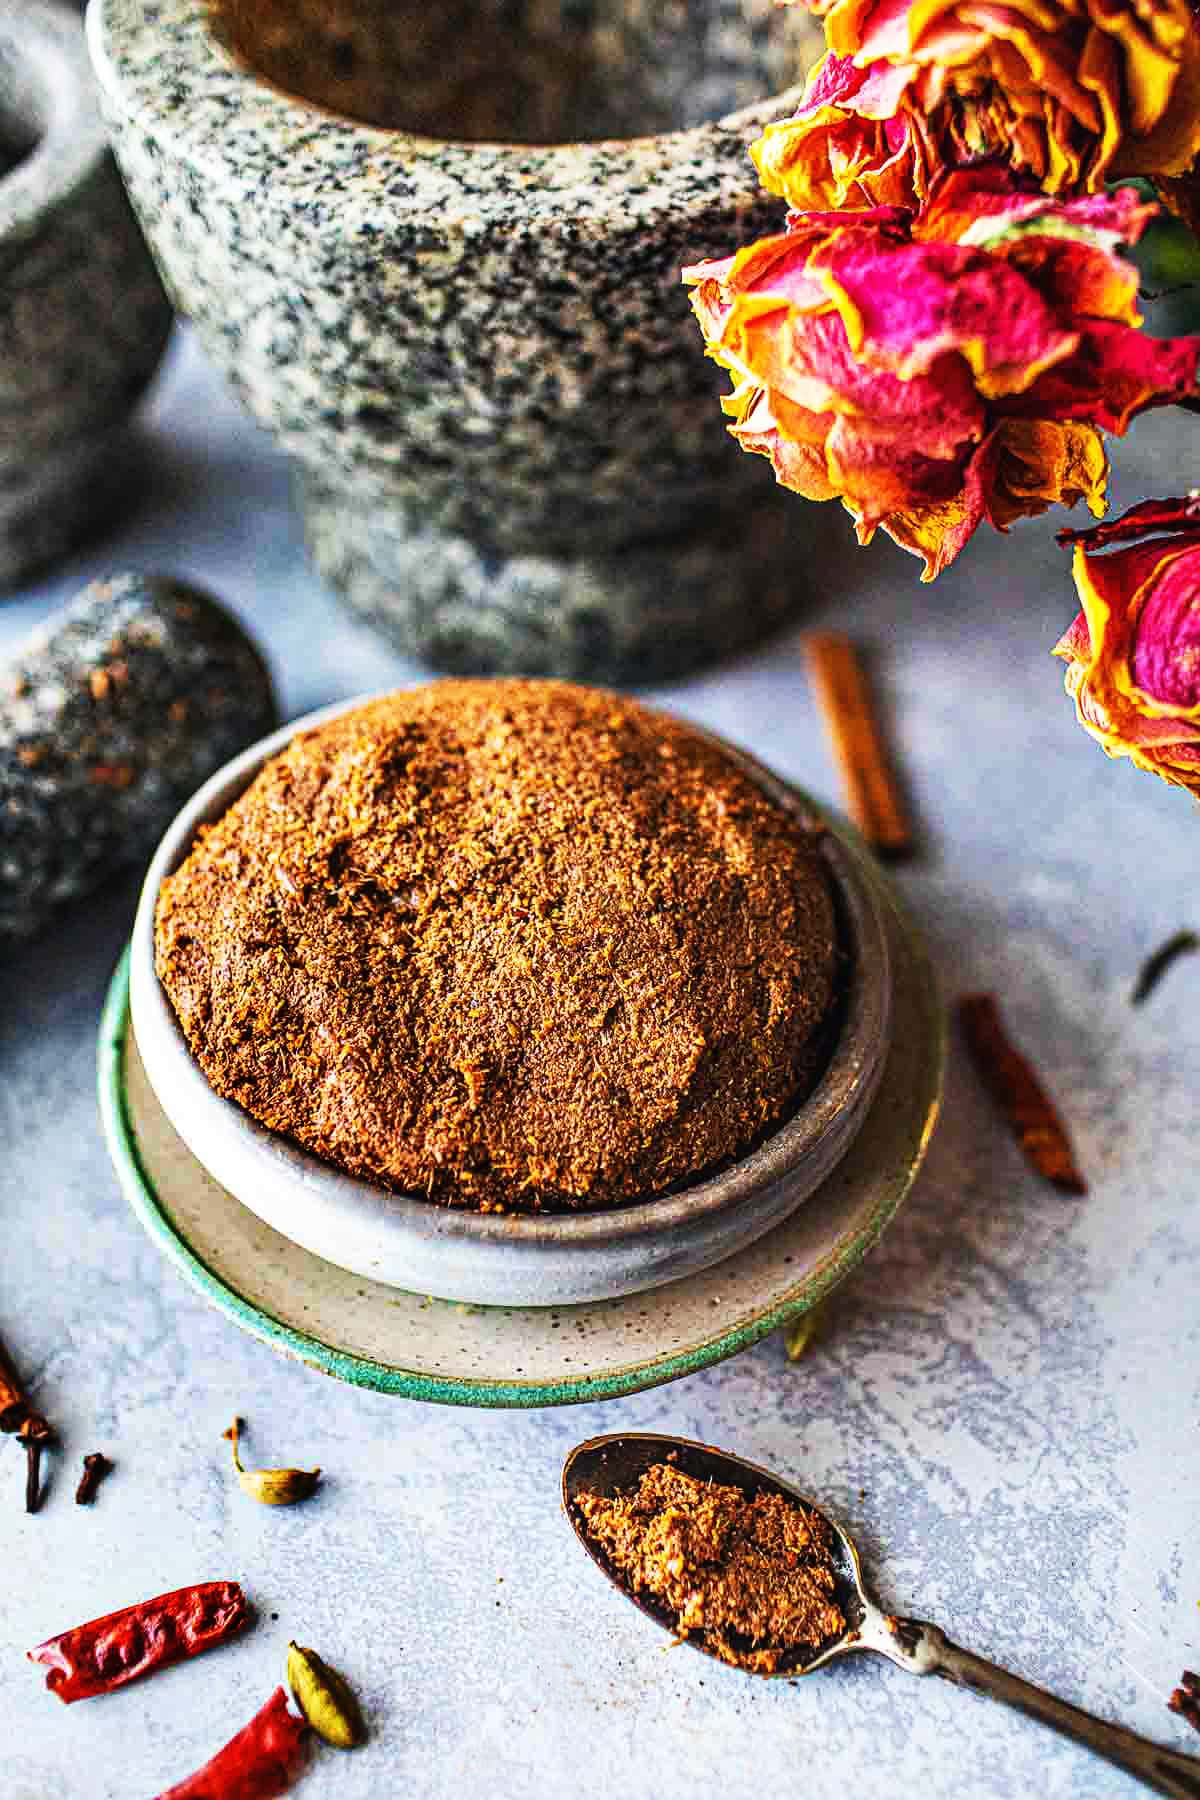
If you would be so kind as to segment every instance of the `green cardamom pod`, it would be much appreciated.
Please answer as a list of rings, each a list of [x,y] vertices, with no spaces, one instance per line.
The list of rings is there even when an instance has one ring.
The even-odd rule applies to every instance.
[[[223,1435],[233,1444],[233,1460],[240,1485],[246,1494],[262,1504],[274,1506],[289,1505],[309,1497],[317,1486],[321,1472],[319,1467],[311,1470],[295,1469],[245,1469],[241,1462],[238,1449],[239,1433],[245,1422],[238,1417]]]
[[[822,1301],[815,1304],[783,1328],[783,1336],[789,1362],[799,1361],[813,1346],[822,1335],[828,1324],[827,1301]]]
[[[300,1710],[311,1727],[329,1744],[342,1748],[353,1748],[365,1741],[366,1728],[357,1699],[343,1677],[315,1652],[292,1641],[288,1648],[287,1671],[288,1681]]]

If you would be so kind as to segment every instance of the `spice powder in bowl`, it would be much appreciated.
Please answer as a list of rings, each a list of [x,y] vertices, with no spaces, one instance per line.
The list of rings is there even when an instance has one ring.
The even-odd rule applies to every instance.
[[[837,1603],[833,1532],[821,1515],[772,1491],[748,1495],[737,1487],[699,1479],[663,1461],[646,1468],[632,1494],[611,1497],[583,1492],[574,1502],[589,1536],[626,1589],[661,1606],[680,1638],[703,1636],[705,1647],[723,1661],[759,1674],[775,1674],[785,1658],[805,1663],[845,1632],[847,1620]]]
[[[558,1212],[641,1201],[721,1167],[783,1121],[813,1087],[825,1063],[839,967],[834,898],[815,835],[702,734],[620,696],[559,682],[451,679],[368,702],[295,738],[215,824],[201,829],[185,862],[162,883],[156,909],[155,968],[208,1083],[262,1123],[351,1174],[431,1201],[488,1212]]]

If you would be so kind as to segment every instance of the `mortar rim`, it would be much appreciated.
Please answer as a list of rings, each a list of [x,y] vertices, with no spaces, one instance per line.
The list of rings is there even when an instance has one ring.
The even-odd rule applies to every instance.
[[[664,212],[700,212],[715,204],[714,184],[699,179],[702,161],[719,183],[737,174],[737,186],[720,194],[721,210],[763,205],[764,195],[747,151],[752,138],[767,122],[793,113],[805,86],[803,80],[713,120],[663,133],[549,144],[443,138],[363,123],[278,88],[240,63],[210,28],[208,0],[90,0],[86,30],[92,63],[109,111],[157,141],[168,135],[175,158],[211,178],[235,181],[258,206],[304,215],[315,230],[330,219],[343,237],[358,223],[378,225],[381,218],[403,219],[437,206],[439,228],[464,230],[498,214],[519,220],[548,200],[560,209],[569,195],[572,224],[632,217],[639,226]],[[122,50],[128,60],[149,25],[155,27],[154,53],[144,68],[119,67]],[[214,100],[218,118],[236,120],[239,160],[225,152],[231,135],[210,128]],[[344,145],[345,157],[336,162],[329,154],[305,157],[319,136],[323,149]],[[598,183],[595,164],[617,158],[620,167]],[[246,153],[249,143],[269,146],[269,153],[256,159]],[[496,182],[496,172],[521,178],[513,189]],[[345,184],[345,162],[353,162],[356,180]]]
[[[91,178],[107,153],[107,139],[96,99],[83,28],[77,15],[55,0],[0,0],[0,46],[8,45],[13,62],[28,71],[49,116],[26,127],[37,131],[32,146],[0,179],[0,249],[35,232]]]

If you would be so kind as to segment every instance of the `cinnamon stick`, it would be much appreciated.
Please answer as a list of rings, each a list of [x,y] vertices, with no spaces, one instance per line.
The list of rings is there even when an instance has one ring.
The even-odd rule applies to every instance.
[[[848,813],[863,834],[876,849],[893,857],[909,853],[915,845],[911,822],[888,754],[870,687],[855,646],[841,633],[818,633],[805,636],[804,645],[810,675],[831,747],[840,772]]]
[[[37,1512],[40,1501],[40,1458],[42,1450],[53,1437],[53,1430],[45,1418],[33,1408],[24,1392],[2,1344],[0,1344],[0,1432],[16,1435],[24,1447],[27,1461],[25,1497],[26,1512]]]
[[[1078,1169],[1066,1129],[1054,1105],[1030,1063],[1012,1044],[1004,1029],[994,995],[984,993],[961,998],[958,1009],[966,1040],[978,1073],[1005,1116],[1026,1157],[1042,1175],[1061,1190],[1082,1196],[1088,1188]]]

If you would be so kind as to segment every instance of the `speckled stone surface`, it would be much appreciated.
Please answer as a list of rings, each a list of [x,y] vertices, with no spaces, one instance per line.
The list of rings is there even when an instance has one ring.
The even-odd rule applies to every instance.
[[[139,476],[125,423],[160,360],[170,327],[171,312],[106,145],[77,10],[43,0],[0,0],[0,592],[64,550],[122,505]]]
[[[651,129],[671,119],[690,128],[654,136],[541,144],[460,141],[473,116],[452,96],[409,85],[400,44],[387,65],[408,130],[362,126],[288,97],[248,71],[215,36],[204,0],[95,0],[88,28],[118,157],[174,298],[250,410],[304,468],[312,538],[322,569],[408,650],[458,668],[503,667],[629,677],[641,663],[651,675],[726,649],[775,623],[781,603],[764,592],[769,568],[792,572],[785,603],[797,602],[808,514],[775,492],[769,470],[730,443],[679,277],[681,267],[778,223],[781,207],[760,193],[746,149],[762,119],[788,110],[781,98],[719,123],[692,123],[798,72],[811,22],[792,10],[691,4],[654,20],[641,6],[469,9],[459,31],[472,57],[537,28],[554,45],[577,33],[608,94],[632,95]],[[669,66],[678,46],[709,59],[710,76],[672,85],[638,72]],[[557,135],[617,121],[567,87]]]
[[[1197,915],[1197,812],[1184,796],[1105,758],[1074,723],[1049,646],[1072,613],[1066,562],[1045,519],[986,535],[930,590],[894,545],[855,551],[844,514],[825,508],[812,552],[813,624],[849,630],[865,644],[921,822],[922,855],[894,877],[929,938],[947,992],[990,986],[1069,1117],[1092,1193],[1070,1200],[1041,1185],[1004,1135],[955,1040],[944,1116],[919,1185],[878,1248],[841,1290],[823,1343],[793,1368],[776,1338],[706,1373],[618,1402],[523,1415],[424,1406],[339,1385],[256,1342],[190,1292],[133,1219],[104,1154],[93,1091],[98,1010],[133,914],[134,879],[4,963],[0,1031],[0,1324],[66,1442],[41,1516],[21,1514],[22,1458],[0,1442],[0,1543],[13,1576],[0,1585],[2,1800],[147,1800],[203,1761],[280,1681],[288,1637],[312,1644],[351,1678],[368,1708],[370,1747],[316,1756],[296,1800],[563,1800],[563,1796],[745,1800],[1134,1800],[1143,1789],[1030,1722],[950,1687],[863,1658],[797,1685],[757,1683],[667,1643],[595,1573],[558,1510],[558,1475],[566,1450],[592,1432],[662,1428],[700,1438],[781,1470],[852,1527],[880,1597],[1074,1700],[1186,1751],[1200,1742],[1164,1705],[1183,1667],[1200,1667],[1200,1348],[1196,1117],[1200,959],[1181,960],[1143,1009],[1127,1002],[1142,957]],[[288,713],[422,675],[348,618],[311,574],[288,500],[288,466],[221,391],[186,336],[153,400],[153,488],[111,555],[121,563],[173,568],[224,595],[271,651]],[[62,1708],[23,1651],[82,1618],[191,1580],[240,1577],[261,1613],[240,1642],[107,1699]],[[820,796],[837,788],[794,631],[765,650],[653,698],[737,740]],[[1196,420],[1164,414],[1144,418],[1118,449],[1115,504],[1173,490],[1195,458]],[[247,1460],[324,1466],[321,1492],[306,1506],[271,1513],[234,1490],[221,1434],[235,1410],[248,1416]],[[0,649],[12,645],[95,571],[81,558],[0,612]],[[119,1463],[90,1513],[72,1505],[79,1456],[102,1447]]]
[[[212,597],[167,578],[124,573],[95,582],[21,646],[0,672],[0,940],[28,937],[54,923],[58,906],[88,894],[118,869],[148,856],[179,807],[209,775],[278,721],[269,675],[255,646]]]
[[[786,620],[808,593],[801,548],[809,509],[787,510],[773,484],[748,510],[715,509],[712,516],[665,539],[575,558],[539,552],[491,554],[468,536],[424,526],[419,508],[398,502],[383,510],[371,496],[328,488],[319,477],[304,474],[297,480],[307,543],[318,569],[358,615],[389,638],[396,648],[450,673],[531,673],[636,684],[675,677],[762,637]],[[729,566],[731,553],[740,560],[737,575]]]

